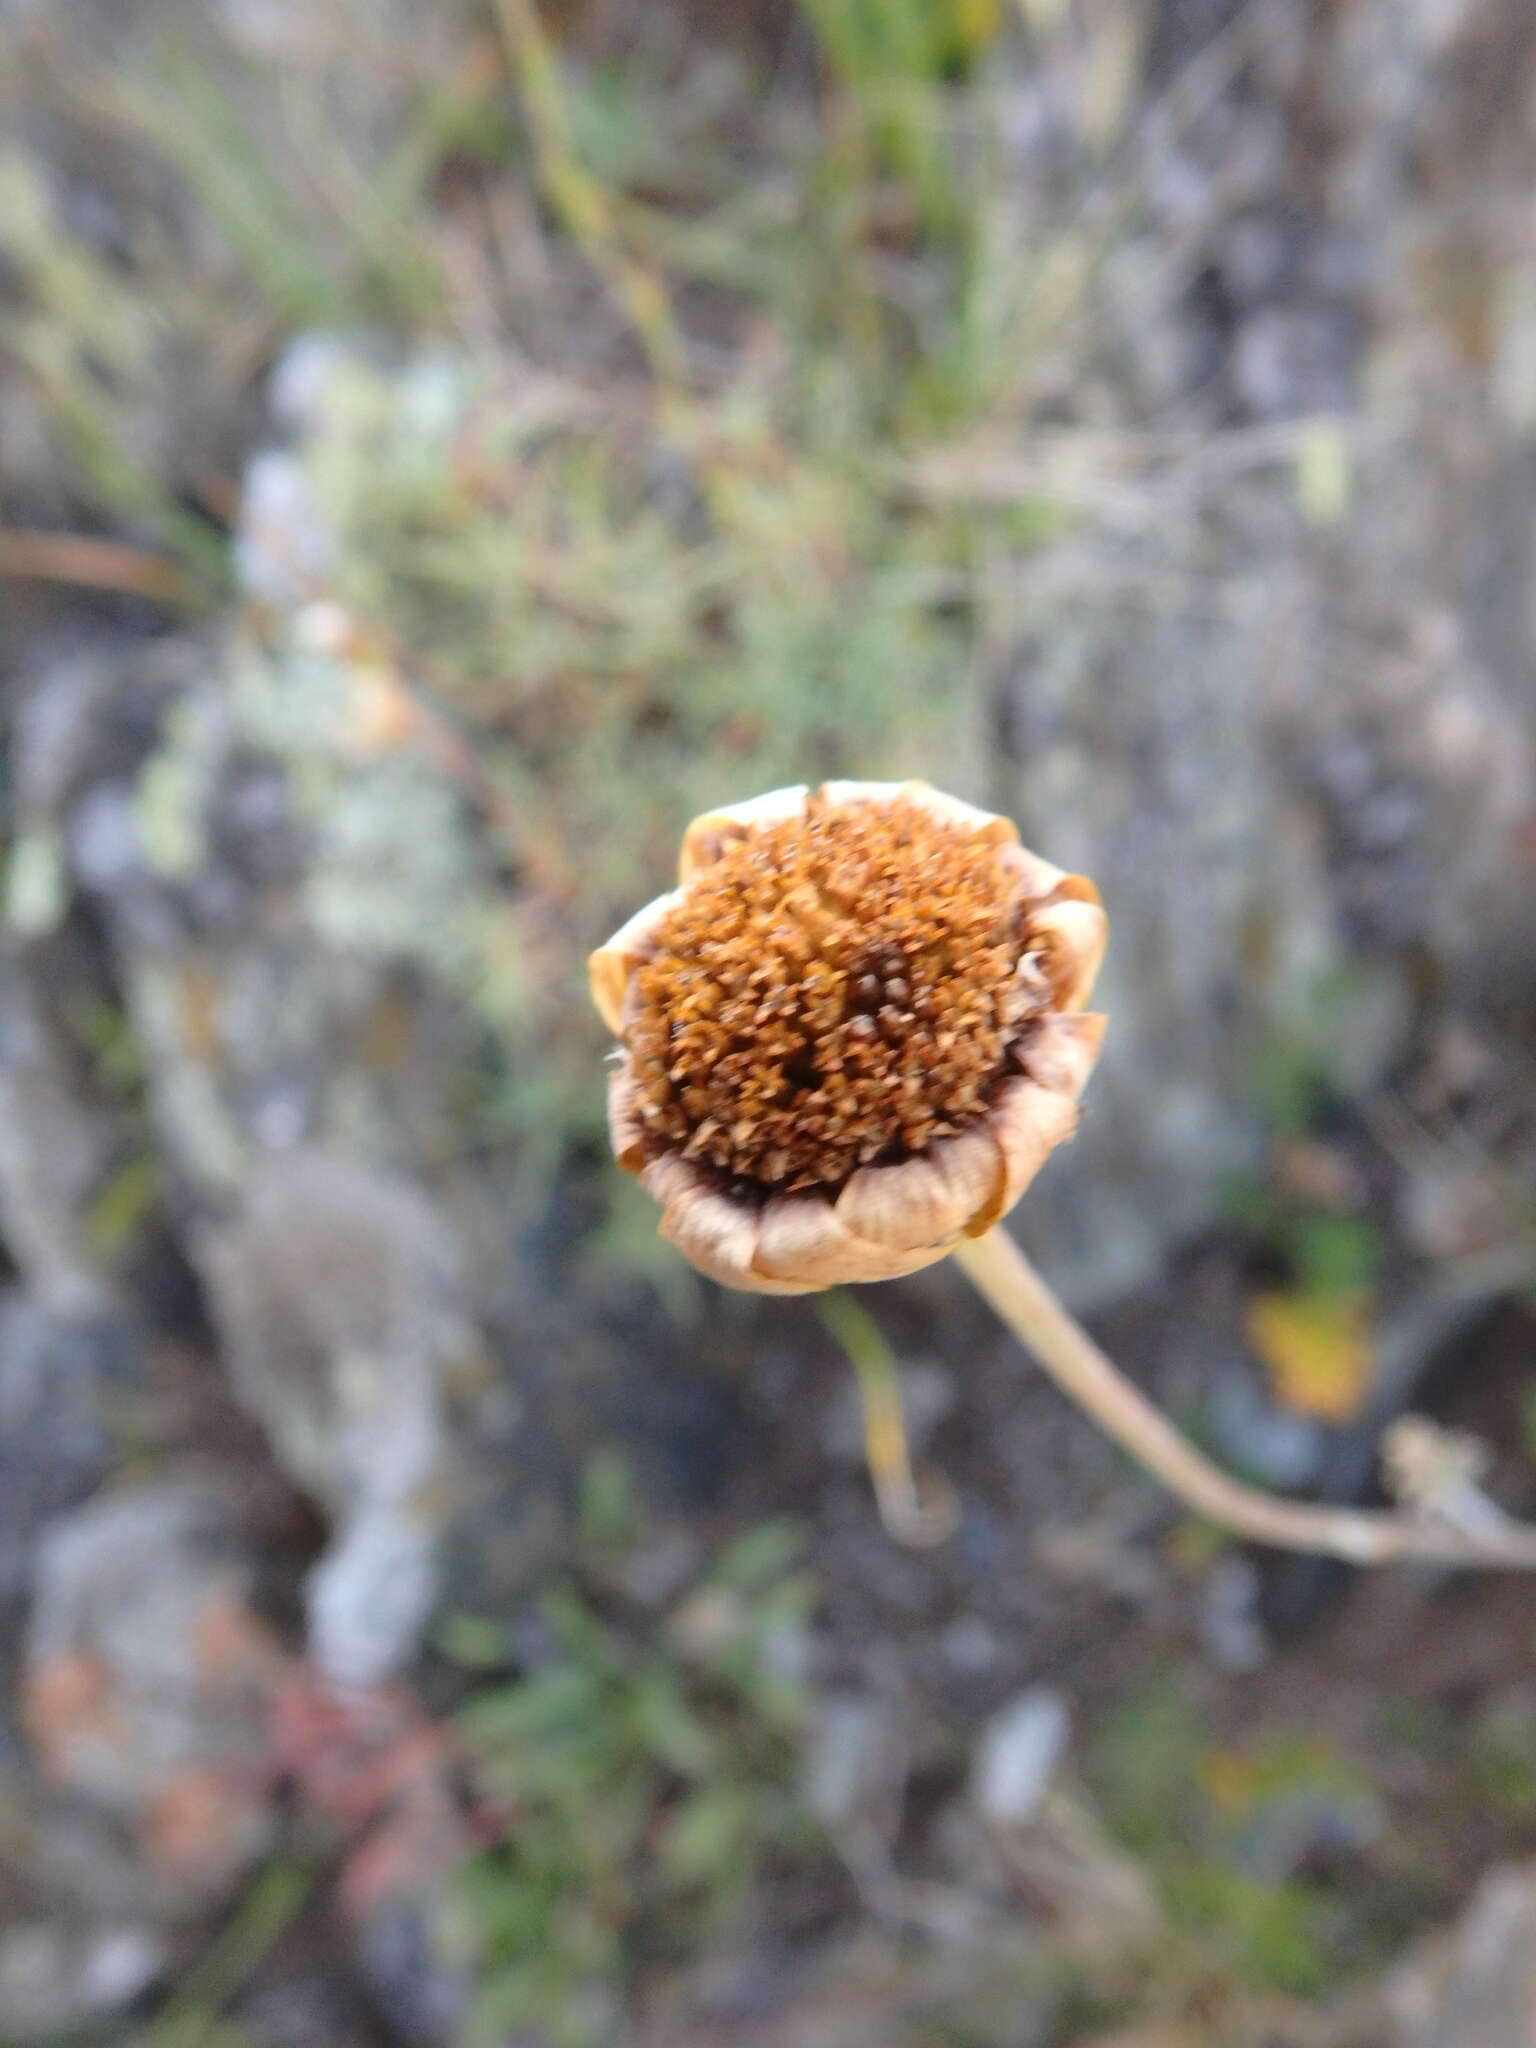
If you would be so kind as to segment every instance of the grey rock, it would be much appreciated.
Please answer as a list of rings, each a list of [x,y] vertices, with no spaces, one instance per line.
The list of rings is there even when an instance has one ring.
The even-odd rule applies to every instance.
[[[369,1915],[359,1933],[358,1952],[362,1971],[402,2039],[414,2048],[447,2048],[461,2040],[474,1988],[467,1975],[447,1965],[421,1903],[398,1898]]]
[[[966,1678],[982,1676],[996,1665],[1002,1652],[1002,1647],[995,1629],[978,1614],[957,1615],[944,1629],[941,1639],[941,1651],[947,1668],[957,1676]]]
[[[400,1177],[332,1154],[303,1150],[275,1157],[253,1174],[240,1214],[229,1226],[209,1234],[201,1255],[235,1390],[265,1427],[284,1465],[317,1497],[339,1512],[365,1502],[406,1500],[433,1476],[441,1446],[439,1371],[471,1342],[460,1300],[462,1283],[454,1234],[428,1199]]]
[[[870,1693],[843,1692],[827,1696],[820,1704],[803,1765],[805,1798],[812,1812],[828,1827],[842,1832],[868,1820],[872,1812],[886,1805],[904,1782],[907,1762],[905,1748],[891,1703]]]
[[[284,348],[268,380],[267,398],[273,421],[285,435],[299,439],[323,428],[336,381],[355,363],[367,355],[369,346],[365,338],[321,330],[299,335]]]
[[[144,873],[144,860],[130,790],[107,782],[88,790],[71,816],[69,845],[75,874],[86,889],[106,894],[119,893]]]
[[[163,716],[179,695],[208,675],[210,647],[194,634],[125,644],[76,634],[47,638],[29,649],[24,681],[17,685],[9,755],[15,811],[23,823],[48,823],[63,829],[74,805],[104,782],[120,782],[138,768]]]
[[[1236,393],[1246,409],[1258,418],[1289,418],[1313,412],[1340,412],[1350,406],[1357,356],[1355,338],[1338,312],[1327,309],[1274,308],[1252,318],[1243,328],[1233,359],[1232,372]]]
[[[138,1842],[139,1904],[167,1913],[201,1910],[266,1850],[272,1824],[260,1773],[275,1649],[249,1603],[256,1573],[236,1497],[222,1474],[193,1470],[99,1499],[51,1524],[38,1545],[32,1608],[25,1636],[25,1719],[43,1780]],[[89,1839],[50,1823],[47,1851],[58,1873],[88,1899],[112,1891],[112,1859]]]
[[[378,2048],[378,2020],[342,1958],[297,1964],[288,1960],[261,1973],[261,1979],[238,1998],[236,2009],[241,2034],[261,2044],[261,2048]]]
[[[1033,845],[1100,882],[1114,925],[1100,1001],[1113,1020],[1076,1144],[1053,1158],[1017,1226],[1057,1283],[1085,1302],[1154,1271],[1168,1246],[1212,1216],[1221,1182],[1253,1156],[1252,1049],[1279,1038],[1314,1045],[1320,1068],[1368,1090],[1407,1043],[1424,986],[1413,963],[1432,960],[1445,1007],[1495,975],[1530,985],[1536,954],[1521,848],[1536,756],[1530,446],[1472,390],[1448,279],[1487,267],[1490,352],[1526,358],[1524,299],[1496,231],[1510,177],[1529,182],[1529,122],[1523,94],[1489,95],[1486,79],[1530,75],[1530,10],[1494,0],[1395,11],[1348,5],[1321,10],[1158,7],[1152,68],[1171,96],[1147,109],[1138,216],[1107,254],[1060,400],[1078,418],[1107,397],[1131,451],[1147,414],[1187,424],[1190,450],[1043,553],[1000,576],[988,609],[1005,746],[980,794],[1020,818]],[[1325,534],[1298,503],[1296,472],[1308,437],[1273,458],[1257,450],[1278,421],[1336,414],[1345,497]],[[1255,460],[1213,470],[1210,448],[1252,435]],[[1181,102],[1186,70],[1207,88],[1195,113]],[[1190,289],[1169,305],[1169,249]]]
[[[89,767],[112,688],[112,665],[93,650],[65,650],[45,665],[23,697],[15,718],[11,753],[16,809],[24,815],[57,815]]]
[[[58,1318],[22,1292],[0,1296],[0,1617],[24,1599],[30,1584],[35,1540],[50,1519],[77,1505],[91,1492],[106,1468],[110,1448],[103,1420],[103,1395],[132,1377],[132,1351],[119,1323],[86,1323]]]
[[[97,2027],[121,2017],[163,1974],[168,1958],[159,1934],[142,1925],[126,1924],[75,1928],[51,1920],[15,1925],[0,1933],[0,2033],[18,2048],[25,2044],[44,2043],[88,2027]]]
[[[157,1723],[149,1748],[166,1756],[204,1738],[187,1682],[196,1631],[212,1593],[245,1596],[251,1576],[222,1490],[211,1477],[184,1477],[107,1496],[52,1524],[39,1547],[35,1603],[27,1634],[28,1662],[34,1668],[64,1656],[88,1655],[127,1675]],[[121,1782],[131,1797],[138,1788],[103,1754],[99,1771],[92,1767],[93,1786],[109,1798]]]
[[[337,544],[300,459],[287,451],[272,448],[253,457],[246,469],[239,524],[234,543],[235,568],[243,588],[250,596],[281,610],[294,610],[326,592],[335,569]]]
[[[1260,1581],[1258,1571],[1250,1559],[1238,1555],[1220,1558],[1205,1579],[1199,1610],[1199,1625],[1202,1648],[1219,1670],[1238,1676],[1249,1675],[1261,1668],[1269,1655],[1269,1642],[1258,1612]]]
[[[111,968],[144,1069],[153,1128],[169,1174],[195,1210],[227,1208],[267,1150],[342,1136],[348,1148],[410,1157],[430,1126],[441,1132],[444,1099],[473,1053],[485,938],[479,854],[454,797],[430,763],[398,758],[364,764],[337,746],[337,722],[351,686],[345,669],[295,645],[270,658],[234,641],[218,649],[178,637],[93,662],[108,687],[58,693],[80,713],[71,748],[35,741],[29,783],[62,805],[29,818],[30,844],[59,864],[58,849],[106,932]],[[376,1062],[359,1052],[382,1022],[387,1044]]]
[[[308,1579],[306,1598],[311,1653],[319,1669],[341,1687],[367,1687],[395,1674],[414,1655],[434,1606],[438,1589],[437,1539],[433,1528],[402,1505],[385,1504],[348,1517]]]
[[[1536,1872],[1529,1866],[1505,1866],[1484,1877],[1453,1932],[1420,1945],[1388,1978],[1384,2000],[1393,2028],[1391,2048],[1529,2048],[1536,2036]]]
[[[0,1236],[41,1305],[62,1316],[87,1316],[110,1308],[115,1293],[88,1241],[86,1212],[113,1159],[120,1135],[115,1118],[84,1089],[51,1020],[34,977],[15,958],[8,962],[0,939],[0,971],[5,971],[5,999],[0,1005]]]
[[[1070,1712],[1062,1694],[1044,1686],[1027,1689],[993,1717],[982,1733],[972,1767],[968,1797],[979,1817],[997,1828],[1017,1827],[1031,1820],[1038,1811],[1053,1776],[1067,1753],[1071,1734]]]
[[[272,374],[268,395],[274,422],[287,437],[288,445],[260,450],[247,462],[234,549],[235,569],[244,593],[261,603],[288,614],[329,596],[338,560],[337,538],[308,468],[308,449],[322,434],[339,392],[358,378],[389,378],[398,417],[406,431],[429,436],[449,430],[474,375],[466,356],[450,347],[425,348],[390,365],[390,349],[376,340],[321,331],[297,337],[284,352]]]
[[[314,1589],[315,1649],[323,1667],[353,1683],[408,1658],[420,1632],[445,1505],[441,1375],[467,1363],[486,1382],[456,1231],[401,1172],[346,1161],[444,1146],[444,1107],[483,1027],[464,1001],[479,961],[464,941],[476,915],[473,847],[453,796],[428,764],[389,760],[369,769],[336,748],[333,714],[346,700],[349,676],[310,648],[273,663],[231,646],[211,674],[201,645],[170,639],[155,651],[56,663],[28,696],[22,780],[37,832],[67,850],[60,877],[91,897],[96,980],[122,996],[169,1200],[207,1280],[236,1391],[268,1431],[280,1461],[333,1518],[339,1549]],[[113,1296],[90,1251],[89,1208],[126,1139],[119,1117],[84,1089],[51,995],[69,932],[17,952],[16,995],[0,1011],[0,1228],[40,1302],[73,1315],[99,1311]],[[394,1649],[378,1632],[389,1615]]]
[[[264,1427],[282,1464],[329,1511],[337,1532],[309,1587],[310,1645],[321,1668],[342,1684],[370,1683],[400,1668],[413,1655],[432,1604],[436,1580],[433,1493],[444,1495],[443,1374],[477,1342],[462,1305],[463,1282],[454,1234],[429,1200],[403,1179],[331,1155],[300,1151],[275,1158],[253,1177],[240,1215],[205,1241],[202,1260],[235,1391]]]
[[[1217,1450],[1240,1469],[1273,1488],[1301,1490],[1318,1477],[1328,1452],[1328,1431],[1317,1420],[1273,1402],[1251,1369],[1234,1361],[1214,1376],[1207,1402],[1207,1419]]]

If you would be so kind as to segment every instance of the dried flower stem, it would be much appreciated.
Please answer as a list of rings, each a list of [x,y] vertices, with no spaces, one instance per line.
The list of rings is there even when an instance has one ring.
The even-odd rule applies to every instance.
[[[1136,1389],[1063,1308],[1008,1233],[997,1227],[977,1238],[964,1240],[953,1254],[987,1302],[1062,1389],[1122,1447],[1196,1513],[1246,1539],[1296,1551],[1331,1554],[1361,1565],[1413,1559],[1466,1566],[1536,1569],[1536,1528],[1513,1521],[1473,1530],[1432,1519],[1386,1512],[1324,1507],[1288,1501],[1232,1479],[1209,1461]]]

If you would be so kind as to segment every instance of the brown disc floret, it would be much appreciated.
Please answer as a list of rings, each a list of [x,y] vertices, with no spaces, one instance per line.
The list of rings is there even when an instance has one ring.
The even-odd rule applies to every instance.
[[[918,782],[782,787],[695,817],[682,837],[676,888],[638,909],[589,960],[593,1002],[618,1041],[607,1093],[613,1155],[661,1205],[660,1229],[702,1273],[733,1286],[786,1294],[915,1271],[997,1222],[1077,1124],[1078,1100],[1099,1052],[1105,1019],[1085,1011],[1108,931],[1097,889],[1024,848],[1011,822]]]
[[[790,1190],[839,1184],[860,1166],[911,1156],[984,1115],[1020,1027],[1043,999],[1024,968],[1020,881],[1006,849],[912,801],[838,806],[812,797],[802,813],[735,842],[690,888],[657,931],[653,956],[634,974],[626,1018],[641,1120],[652,1140],[740,1180]]]

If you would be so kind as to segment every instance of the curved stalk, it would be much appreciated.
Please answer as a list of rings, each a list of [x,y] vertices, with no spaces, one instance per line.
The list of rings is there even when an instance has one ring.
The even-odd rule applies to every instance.
[[[1187,1440],[1105,1355],[1055,1297],[1009,1234],[998,1226],[980,1237],[963,1241],[953,1254],[983,1297],[1063,1391],[1113,1439],[1196,1513],[1246,1539],[1290,1550],[1330,1554],[1360,1565],[1411,1560],[1468,1566],[1536,1569],[1536,1527],[1498,1518],[1475,1530],[1430,1516],[1321,1506],[1286,1500],[1229,1477]]]

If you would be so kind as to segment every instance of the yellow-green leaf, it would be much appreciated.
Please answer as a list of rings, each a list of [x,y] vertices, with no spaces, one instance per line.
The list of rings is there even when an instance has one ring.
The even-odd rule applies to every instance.
[[[1275,1398],[1293,1409],[1331,1423],[1348,1422],[1360,1412],[1368,1392],[1374,1355],[1370,1329],[1370,1297],[1360,1291],[1319,1292],[1270,1292],[1256,1295],[1248,1314],[1248,1337],[1266,1366]]]

